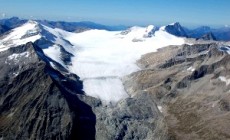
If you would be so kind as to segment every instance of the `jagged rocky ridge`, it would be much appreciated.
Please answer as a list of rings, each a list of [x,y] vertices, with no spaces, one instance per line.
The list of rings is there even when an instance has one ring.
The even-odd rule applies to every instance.
[[[79,100],[77,96],[73,96],[73,94],[80,94],[80,87],[77,91],[75,87],[77,85],[81,86],[81,83],[76,76],[65,76],[53,69],[38,57],[36,52],[37,46],[31,43],[16,47],[3,52],[1,52],[1,73],[1,95],[0,133],[2,139],[69,139],[80,138],[93,139],[95,132],[94,126],[95,124],[95,116],[88,105]],[[9,59],[10,54],[18,54],[17,58]],[[84,124],[84,119],[86,118],[87,125]],[[18,55],[24,53],[27,52],[27,55]]]

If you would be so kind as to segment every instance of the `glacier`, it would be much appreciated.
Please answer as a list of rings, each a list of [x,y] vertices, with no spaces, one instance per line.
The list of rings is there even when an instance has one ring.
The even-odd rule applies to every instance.
[[[152,25],[145,27],[140,27],[136,26],[124,31],[89,30],[81,33],[74,33],[55,28],[52,28],[38,23],[34,21],[30,21],[19,27],[14,29],[0,41],[0,51],[3,51],[11,47],[27,43],[28,42],[34,42],[39,39],[44,38],[53,42],[50,44],[39,44],[39,46],[43,51],[45,55],[65,68],[71,73],[78,75],[83,82],[83,90],[86,95],[101,99],[103,103],[110,104],[115,104],[119,101],[128,97],[129,97],[123,86],[122,78],[127,75],[140,70],[136,63],[137,60],[144,54],[157,51],[157,49],[170,45],[180,45],[185,43],[185,39],[182,37],[177,37],[163,30],[158,30]],[[62,46],[65,50],[73,55],[70,64],[65,64],[62,59],[60,46]],[[55,69],[55,65],[52,65]]]
[[[184,39],[177,37],[166,32],[161,30],[155,32],[155,35],[149,38],[145,38],[146,32],[152,32],[148,29],[153,29],[153,26],[151,26],[146,28],[142,27],[136,27],[131,28],[129,33],[124,35],[119,31],[92,30],[86,31],[81,33],[69,35],[66,39],[72,43],[78,50],[74,53],[75,57],[72,58],[73,67],[70,67],[70,71],[77,74],[83,82],[84,91],[85,91],[87,95],[99,98],[103,101],[107,103],[115,103],[123,99],[128,97],[128,95],[124,89],[122,82],[122,78],[127,75],[139,70],[139,68],[136,64],[136,61],[144,54],[157,51],[157,49],[170,45],[179,45],[184,44]],[[141,41],[134,41],[134,39]]]

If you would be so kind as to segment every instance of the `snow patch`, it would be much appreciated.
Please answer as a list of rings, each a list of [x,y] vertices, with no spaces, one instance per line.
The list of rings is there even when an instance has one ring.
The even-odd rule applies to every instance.
[[[165,31],[166,26],[163,26],[159,28],[159,30],[164,31]]]
[[[12,117],[14,114],[14,112],[12,112],[6,116],[9,118]]]
[[[146,28],[146,32],[145,30],[146,33],[142,36],[145,38],[152,37],[154,34],[156,30],[155,26],[154,25],[150,25]]]
[[[226,83],[226,85],[227,87],[230,83],[230,79],[225,78],[227,77],[221,76],[219,78],[221,81]]]
[[[44,49],[43,50],[44,54],[53,60],[60,64],[64,67],[66,68],[66,66],[62,60],[61,57],[61,53],[60,46],[56,45],[52,45],[54,46],[50,46]]]
[[[15,78],[19,73],[20,72],[18,72],[14,73],[13,74]]]
[[[146,28],[146,32],[150,32],[155,28],[154,25],[150,25]]]
[[[221,51],[223,51],[228,53],[229,55],[230,53],[230,47],[228,46],[223,46],[218,49]]]
[[[187,71],[191,71],[191,72],[195,71],[195,67],[194,69],[192,66],[188,68]]]
[[[30,53],[28,52],[22,52],[24,53],[15,54],[17,53],[11,54],[13,55],[8,56],[8,60],[17,60],[21,57],[29,57]]]
[[[162,106],[157,106],[158,109],[162,114],[163,110]]]

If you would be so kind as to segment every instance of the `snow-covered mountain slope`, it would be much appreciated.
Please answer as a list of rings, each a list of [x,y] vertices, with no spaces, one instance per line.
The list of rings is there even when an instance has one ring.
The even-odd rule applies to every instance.
[[[142,27],[133,27],[128,30],[124,31],[91,30],[80,33],[72,33],[56,28],[51,28],[33,21],[29,21],[23,25],[13,30],[8,34],[2,37],[0,44],[0,51],[29,42],[35,42],[40,49],[37,53],[55,69],[78,75],[83,82],[83,89],[87,95],[99,98],[107,103],[115,103],[122,99],[129,97],[122,84],[122,78],[131,73],[139,70],[138,66],[134,63],[144,54],[155,51],[159,48],[170,45],[180,45],[185,43],[183,38],[177,37],[163,30],[157,30],[152,24],[146,28]]]
[[[1,37],[0,44],[0,51],[3,51],[8,49],[12,47],[17,47],[17,46],[25,44],[29,42],[33,42],[38,41],[37,44],[43,51],[44,55],[42,56],[47,58],[44,59],[48,59],[56,62],[56,64],[61,65],[62,68],[68,69],[64,59],[62,56],[69,53],[73,52],[73,45],[62,37],[67,36],[72,33],[70,33],[60,29],[54,29],[38,23],[34,21],[28,21],[28,22],[19,27],[18,27]]]
[[[0,40],[0,51],[3,51],[9,49],[11,47],[13,47],[24,44],[31,41],[32,42],[33,42],[41,38],[41,35],[39,33],[39,29],[36,22],[30,21],[20,27],[13,29],[10,33],[5,36],[1,37],[4,38]]]

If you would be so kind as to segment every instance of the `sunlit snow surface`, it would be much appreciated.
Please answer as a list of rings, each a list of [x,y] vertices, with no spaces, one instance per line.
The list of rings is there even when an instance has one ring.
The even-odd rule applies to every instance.
[[[155,51],[159,48],[169,45],[179,45],[184,43],[184,39],[176,37],[165,32],[160,30],[156,32],[152,38],[143,38],[144,34],[146,34],[146,28],[136,27],[131,29],[131,32],[125,35],[121,35],[120,32],[115,32],[100,30],[90,30],[82,33],[74,34],[66,38],[78,48],[74,54],[75,56],[72,60],[73,65],[70,69],[71,72],[75,73],[83,80],[83,84],[84,90],[86,94],[94,97],[99,98],[106,102],[110,102],[115,103],[120,100],[129,96],[127,94],[125,91],[121,81],[122,77],[138,70],[140,70],[135,63],[142,55],[151,52]]]
[[[43,50],[44,54],[53,60],[57,62],[63,66],[64,68],[65,66],[65,65],[63,61],[61,59],[61,54],[60,47],[56,45],[52,45],[54,46],[50,46],[44,49]]]
[[[41,38],[41,35],[38,33],[40,32],[38,26],[37,27],[37,22],[31,21],[29,21],[20,27],[13,29],[5,38],[0,40],[0,51],[3,51],[9,49],[10,47],[14,47],[20,45],[25,44],[29,42],[33,42]]]

